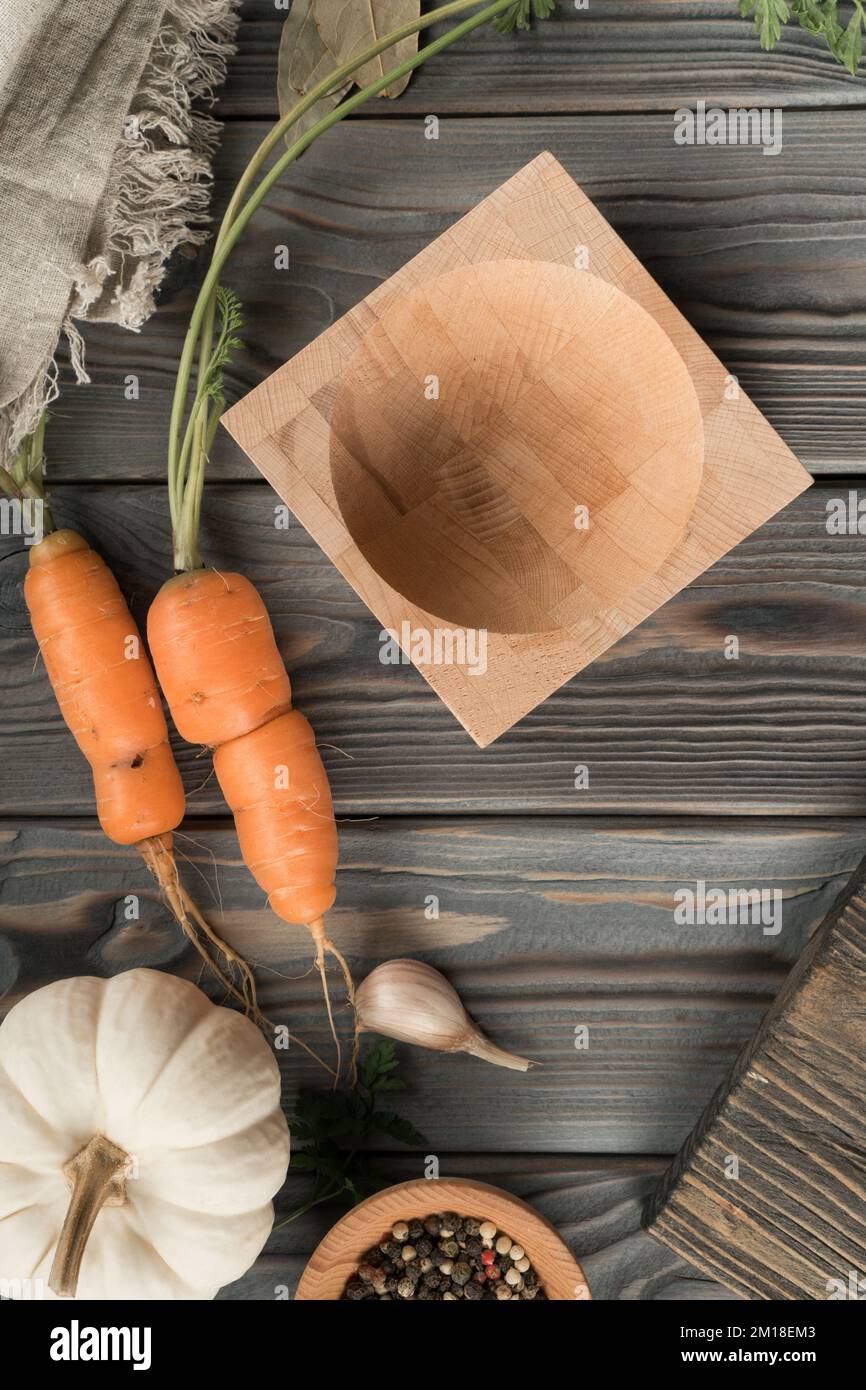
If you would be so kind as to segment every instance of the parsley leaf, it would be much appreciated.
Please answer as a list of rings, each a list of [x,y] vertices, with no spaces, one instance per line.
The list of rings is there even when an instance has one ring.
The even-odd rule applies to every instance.
[[[790,0],[790,9],[786,0],[739,0],[740,15],[747,17],[754,12],[754,21],[763,50],[773,50],[780,39],[783,25],[792,17],[805,30],[811,34],[824,38],[832,54],[852,75],[856,75],[863,51],[863,35],[866,28],[866,9],[862,0],[854,0],[854,9],[846,26],[839,22],[837,0]]]
[[[503,34],[511,33],[516,29],[526,30],[530,29],[533,18],[542,20],[550,17],[556,8],[557,0],[515,0],[515,3],[492,21],[493,27]]]
[[[299,1094],[290,1124],[293,1146],[289,1168],[313,1176],[312,1197],[276,1225],[275,1229],[285,1225],[319,1203],[343,1199],[355,1204],[378,1189],[382,1184],[372,1171],[366,1155],[358,1150],[359,1145],[377,1136],[390,1138],[408,1146],[420,1146],[427,1142],[411,1123],[393,1111],[377,1108],[378,1097],[405,1089],[405,1082],[397,1075],[399,1064],[394,1041],[381,1038],[359,1062],[357,1090],[335,1092],[304,1091]]]

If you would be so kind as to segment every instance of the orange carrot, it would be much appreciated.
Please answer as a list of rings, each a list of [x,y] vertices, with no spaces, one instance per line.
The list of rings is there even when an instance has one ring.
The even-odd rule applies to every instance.
[[[300,713],[291,709],[291,688],[263,600],[252,584],[241,575],[197,568],[178,575],[165,584],[150,607],[147,635],[159,680],[179,733],[189,741],[212,747],[217,778],[235,818],[242,856],[277,914],[287,922],[307,926],[316,942],[316,961],[328,1002],[323,954],[333,954],[342,969],[350,999],[355,995],[347,962],[325,932],[323,914],[334,904],[337,839],[329,785],[310,726]]]
[[[52,532],[31,548],[24,592],[35,635],[62,715],[92,769],[98,816],[106,835],[118,844],[136,846],[156,878],[171,910],[198,951],[237,999],[258,1018],[252,972],[245,961],[215,935],[180,883],[173,851],[172,832],[183,818],[185,801],[181,778],[168,742],[167,728],[153,671],[132,616],[111,571],[80,535],[68,529]],[[216,955],[222,954],[240,970],[243,987],[239,990],[201,940],[203,936]]]
[[[242,855],[260,886],[267,892],[272,909],[287,922],[309,924],[322,916],[333,904],[336,894],[333,881],[337,858],[337,839],[330,789],[311,726],[300,712],[294,710],[218,747],[213,756],[218,780],[235,819]]]
[[[153,672],[126,603],[110,570],[79,534],[61,529],[31,548],[24,592],[41,655],[63,716],[93,772],[98,816],[105,833],[118,844],[129,845],[172,831],[183,819],[185,800],[181,779],[168,742],[167,728]]]
[[[291,687],[264,605],[254,586],[242,576],[204,569],[177,575],[162,587],[148,613],[148,637],[161,685],[179,733],[191,743],[214,747],[240,736],[291,709]]]

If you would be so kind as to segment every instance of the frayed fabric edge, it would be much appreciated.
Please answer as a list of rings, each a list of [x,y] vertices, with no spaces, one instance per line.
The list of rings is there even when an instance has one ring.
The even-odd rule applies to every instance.
[[[156,39],[144,68],[113,159],[111,175],[99,209],[102,222],[99,252],[75,269],[71,297],[54,349],[24,393],[0,410],[0,466],[7,466],[59,393],[56,354],[62,336],[67,339],[70,363],[78,385],[88,383],[84,340],[74,321],[100,319],[137,332],[155,310],[155,297],[171,256],[180,246],[199,246],[209,238],[212,163],[222,125],[199,107],[213,104],[235,46],[240,0],[168,0]]]

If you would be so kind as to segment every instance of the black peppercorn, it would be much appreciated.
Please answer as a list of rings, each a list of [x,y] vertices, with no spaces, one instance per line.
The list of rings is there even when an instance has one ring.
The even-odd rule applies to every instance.
[[[464,1299],[471,1301],[547,1300],[537,1275],[519,1243],[514,1245],[507,1233],[499,1231],[493,1222],[476,1216],[460,1217],[451,1211],[409,1221],[397,1220],[382,1240],[365,1250],[345,1287],[343,1298],[354,1301],[434,1301]],[[517,1271],[516,1264],[530,1266]],[[496,1246],[509,1247],[497,1252]]]

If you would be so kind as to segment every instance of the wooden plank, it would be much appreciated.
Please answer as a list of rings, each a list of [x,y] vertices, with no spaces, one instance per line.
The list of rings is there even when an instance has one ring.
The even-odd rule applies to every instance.
[[[793,25],[785,28],[784,39],[771,55],[761,52],[752,22],[742,19],[730,0],[665,5],[597,0],[578,12],[568,0],[562,0],[554,18],[536,25],[533,33],[502,37],[486,27],[423,66],[393,110],[398,116],[490,112],[528,113],[671,110],[700,96],[714,104],[802,107],[863,105],[865,85],[847,75],[823,44]],[[237,53],[218,110],[223,117],[275,117],[277,57],[282,17],[275,13],[273,0],[253,0],[245,6]],[[436,25],[427,32],[427,42],[450,26]]]
[[[745,1297],[778,1300],[862,1299],[866,1264],[866,1114],[864,992],[866,988],[866,862],[865,858],[790,974],[752,1042],[713,1099],[658,1190],[648,1214],[648,1230]]]
[[[400,1106],[428,1141],[423,1151],[659,1153],[675,1152],[760,1018],[864,847],[864,822],[733,822],[719,826],[687,820],[394,819],[342,825],[338,904],[328,921],[359,979],[385,957],[420,956],[448,974],[481,1026],[501,1045],[540,1064],[524,1076],[467,1058],[403,1048],[408,1089]],[[137,852],[113,846],[88,822],[32,823],[4,822],[0,839],[0,991],[4,1008],[51,979],[79,973],[109,974],[142,964],[198,977],[199,963],[160,904]],[[191,822],[178,839],[188,883],[226,938],[257,965],[263,1007],[325,1055],[329,1045],[317,979],[310,971],[310,943],[303,929],[289,929],[272,914],[239,858],[234,833],[221,824]],[[678,926],[674,920],[675,893],[701,879],[711,887],[780,891],[781,929],[775,936],[749,920],[725,926]],[[281,1054],[288,1108],[299,1084],[320,1084],[323,1074],[299,1049]],[[127,895],[139,896],[139,920],[126,920]],[[575,1028],[586,1026],[590,1045],[577,1049]],[[427,918],[431,894],[438,899],[438,918]]]
[[[590,1158],[502,1154],[483,1156],[455,1153],[441,1156],[442,1173],[479,1179],[502,1187],[525,1200],[555,1224],[584,1267],[596,1300],[729,1300],[735,1297],[640,1230],[640,1212],[660,1173],[663,1161],[655,1158]],[[323,1235],[346,1209],[325,1204],[274,1233],[253,1268],[240,1280],[220,1292],[220,1300],[281,1300],[292,1296],[304,1264]],[[419,1176],[418,1158],[389,1155],[377,1158],[376,1166],[384,1182],[400,1182]],[[301,1204],[309,1189],[303,1177],[292,1173],[277,1202],[277,1221]]]
[[[786,115],[782,153],[766,159],[753,147],[677,147],[671,116],[647,115],[442,120],[439,141],[425,141],[420,121],[364,120],[328,133],[275,188],[234,252],[228,279],[246,305],[248,351],[228,375],[231,399],[242,395],[316,336],[542,149],[551,148],[799,457],[814,472],[855,472],[866,468],[866,275],[866,179],[861,158],[863,118],[856,112],[801,112]],[[178,260],[163,294],[161,309],[138,336],[107,326],[87,328],[90,387],[64,390],[49,428],[50,472],[59,479],[162,478],[173,376],[204,254],[195,262]],[[228,126],[219,160],[217,205],[221,207],[265,130],[262,124],[238,122]],[[213,478],[251,478],[252,468],[224,433],[214,453]],[[274,247],[289,246],[291,269],[274,269]]]
[[[478,750],[413,667],[381,664],[380,627],[299,526],[275,530],[274,496],[264,486],[214,486],[206,492],[203,545],[210,564],[242,570],[261,588],[294,680],[296,699],[316,728],[342,816],[402,812],[513,811],[699,813],[862,814],[866,797],[866,654],[866,557],[862,537],[827,535],[826,504],[847,486],[813,488],[488,749]],[[20,589],[26,558],[13,537],[0,541],[0,698],[0,803],[22,814],[88,814],[92,805],[89,774],[61,719],[37,655]],[[140,622],[169,565],[165,494],[155,487],[57,488],[56,511],[62,521],[84,530],[112,564]],[[198,749],[176,745],[194,814],[225,812],[218,789]],[[740,642],[739,659],[725,660],[725,642],[733,634]],[[589,786],[574,789],[577,767],[588,768]]]

